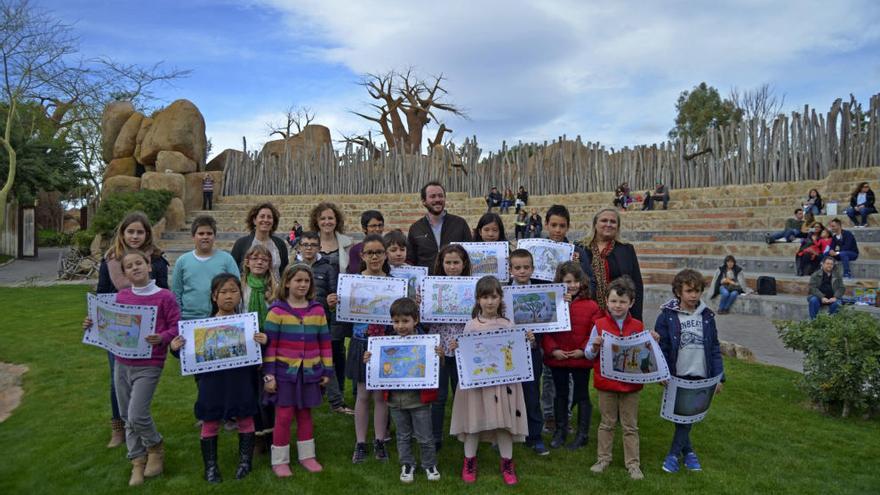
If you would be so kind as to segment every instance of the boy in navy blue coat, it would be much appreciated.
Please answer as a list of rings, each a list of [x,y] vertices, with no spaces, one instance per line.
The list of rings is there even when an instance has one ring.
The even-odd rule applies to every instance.
[[[702,379],[723,375],[723,364],[714,314],[701,299],[705,286],[705,281],[699,272],[688,268],[679,272],[674,278],[672,287],[675,297],[662,306],[662,311],[655,324],[655,330],[660,336],[659,345],[668,364],[671,375],[681,379],[692,380]],[[701,471],[701,465],[692,447],[689,435],[693,424],[676,424],[671,447],[663,463],[662,469],[667,472],[674,473],[679,471],[679,458],[683,457],[685,466],[688,470]],[[719,383],[715,393],[720,393],[723,384]]]

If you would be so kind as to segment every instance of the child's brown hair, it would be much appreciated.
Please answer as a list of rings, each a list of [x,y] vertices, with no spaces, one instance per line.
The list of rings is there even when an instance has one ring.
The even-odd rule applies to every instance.
[[[456,253],[462,259],[463,265],[461,276],[471,276],[471,263],[466,250],[461,245],[455,244],[448,244],[441,249],[438,254],[434,266],[433,275],[446,276],[443,262],[446,255],[450,253]]]
[[[534,264],[533,255],[527,250],[522,248],[519,248],[512,251],[509,256],[509,262],[512,262],[513,258],[528,258],[532,267]]]
[[[413,299],[406,297],[397,299],[393,302],[390,308],[390,313],[391,317],[401,317],[408,316],[417,322],[419,321],[420,309],[417,303]]]
[[[673,293],[677,298],[681,297],[683,286],[686,285],[701,292],[705,290],[706,283],[702,275],[694,269],[683,269],[675,275],[672,284],[672,289]]]
[[[310,278],[310,285],[305,298],[308,301],[313,301],[315,298],[315,285],[313,272],[309,266],[301,263],[289,265],[285,268],[275,294],[275,300],[287,300],[289,296],[289,290],[287,286],[294,276],[300,272],[306,272]]]
[[[629,297],[630,301],[635,301],[636,297],[636,290],[634,282],[629,275],[622,275],[611,282],[608,286],[608,291],[609,295],[613,291],[619,296]]]
[[[482,315],[482,310],[479,303],[479,299],[488,295],[497,294],[501,299],[497,312],[499,318],[504,318],[505,310],[505,305],[503,299],[503,292],[502,287],[498,279],[490,274],[479,279],[476,284],[475,291],[475,298],[476,302],[472,311],[472,319]]]
[[[572,275],[578,281],[580,286],[578,291],[575,295],[573,299],[589,299],[592,297],[588,278],[585,275],[579,263],[572,261],[568,261],[558,265],[555,273],[554,282],[561,283],[566,275]]]
[[[272,300],[277,291],[278,279],[272,267],[273,259],[271,251],[262,244],[255,244],[246,253],[240,269],[241,277],[241,285],[246,287],[248,276],[251,272],[247,262],[252,256],[263,256],[269,259],[267,270],[264,276],[266,283],[265,298],[267,302]]]
[[[396,229],[389,232],[384,235],[383,240],[386,249],[393,245],[399,246],[400,247],[407,248],[407,241],[406,237],[400,229]]]
[[[120,263],[120,267],[124,275],[125,272],[124,263],[124,259],[128,256],[133,255],[141,257],[144,260],[148,267],[151,267],[151,261],[148,255],[142,250],[128,248],[123,251],[122,255],[118,259]]]

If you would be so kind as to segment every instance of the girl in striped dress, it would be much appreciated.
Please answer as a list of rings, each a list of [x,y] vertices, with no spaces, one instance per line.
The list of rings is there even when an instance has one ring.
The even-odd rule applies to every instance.
[[[292,475],[289,464],[290,452],[291,424],[295,416],[297,423],[297,447],[299,463],[309,472],[318,472],[323,469],[316,459],[311,410],[322,403],[322,389],[334,376],[330,335],[323,306],[314,300],[315,290],[314,278],[310,268],[302,263],[285,268],[276,295],[276,299],[270,307],[263,327],[270,339],[264,358],[264,385],[268,402],[275,405],[275,419],[271,452],[272,469],[278,477],[288,477]]]

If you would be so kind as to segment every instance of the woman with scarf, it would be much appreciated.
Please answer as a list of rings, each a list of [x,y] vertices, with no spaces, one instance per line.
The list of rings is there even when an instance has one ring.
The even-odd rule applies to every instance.
[[[632,244],[622,241],[619,236],[621,224],[620,214],[616,208],[604,208],[594,216],[592,224],[593,229],[591,237],[585,247],[587,258],[581,261],[584,271],[590,274],[594,297],[601,309],[605,311],[608,292],[608,284],[613,280],[623,275],[629,275],[635,284],[636,292],[636,300],[630,311],[632,317],[642,321],[642,314],[644,295],[643,283],[635,250]]]

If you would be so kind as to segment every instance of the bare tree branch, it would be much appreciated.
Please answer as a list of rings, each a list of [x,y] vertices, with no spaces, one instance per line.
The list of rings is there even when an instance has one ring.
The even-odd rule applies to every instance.
[[[308,107],[291,105],[286,109],[283,122],[271,122],[266,124],[269,132],[270,137],[278,133],[284,140],[302,132],[305,127],[314,121],[316,114]]]
[[[770,84],[764,83],[759,87],[741,92],[736,86],[731,89],[729,98],[734,104],[737,109],[741,110],[744,120],[759,119],[757,120],[771,122],[783,111],[785,99],[785,95],[777,97],[775,90]]]

